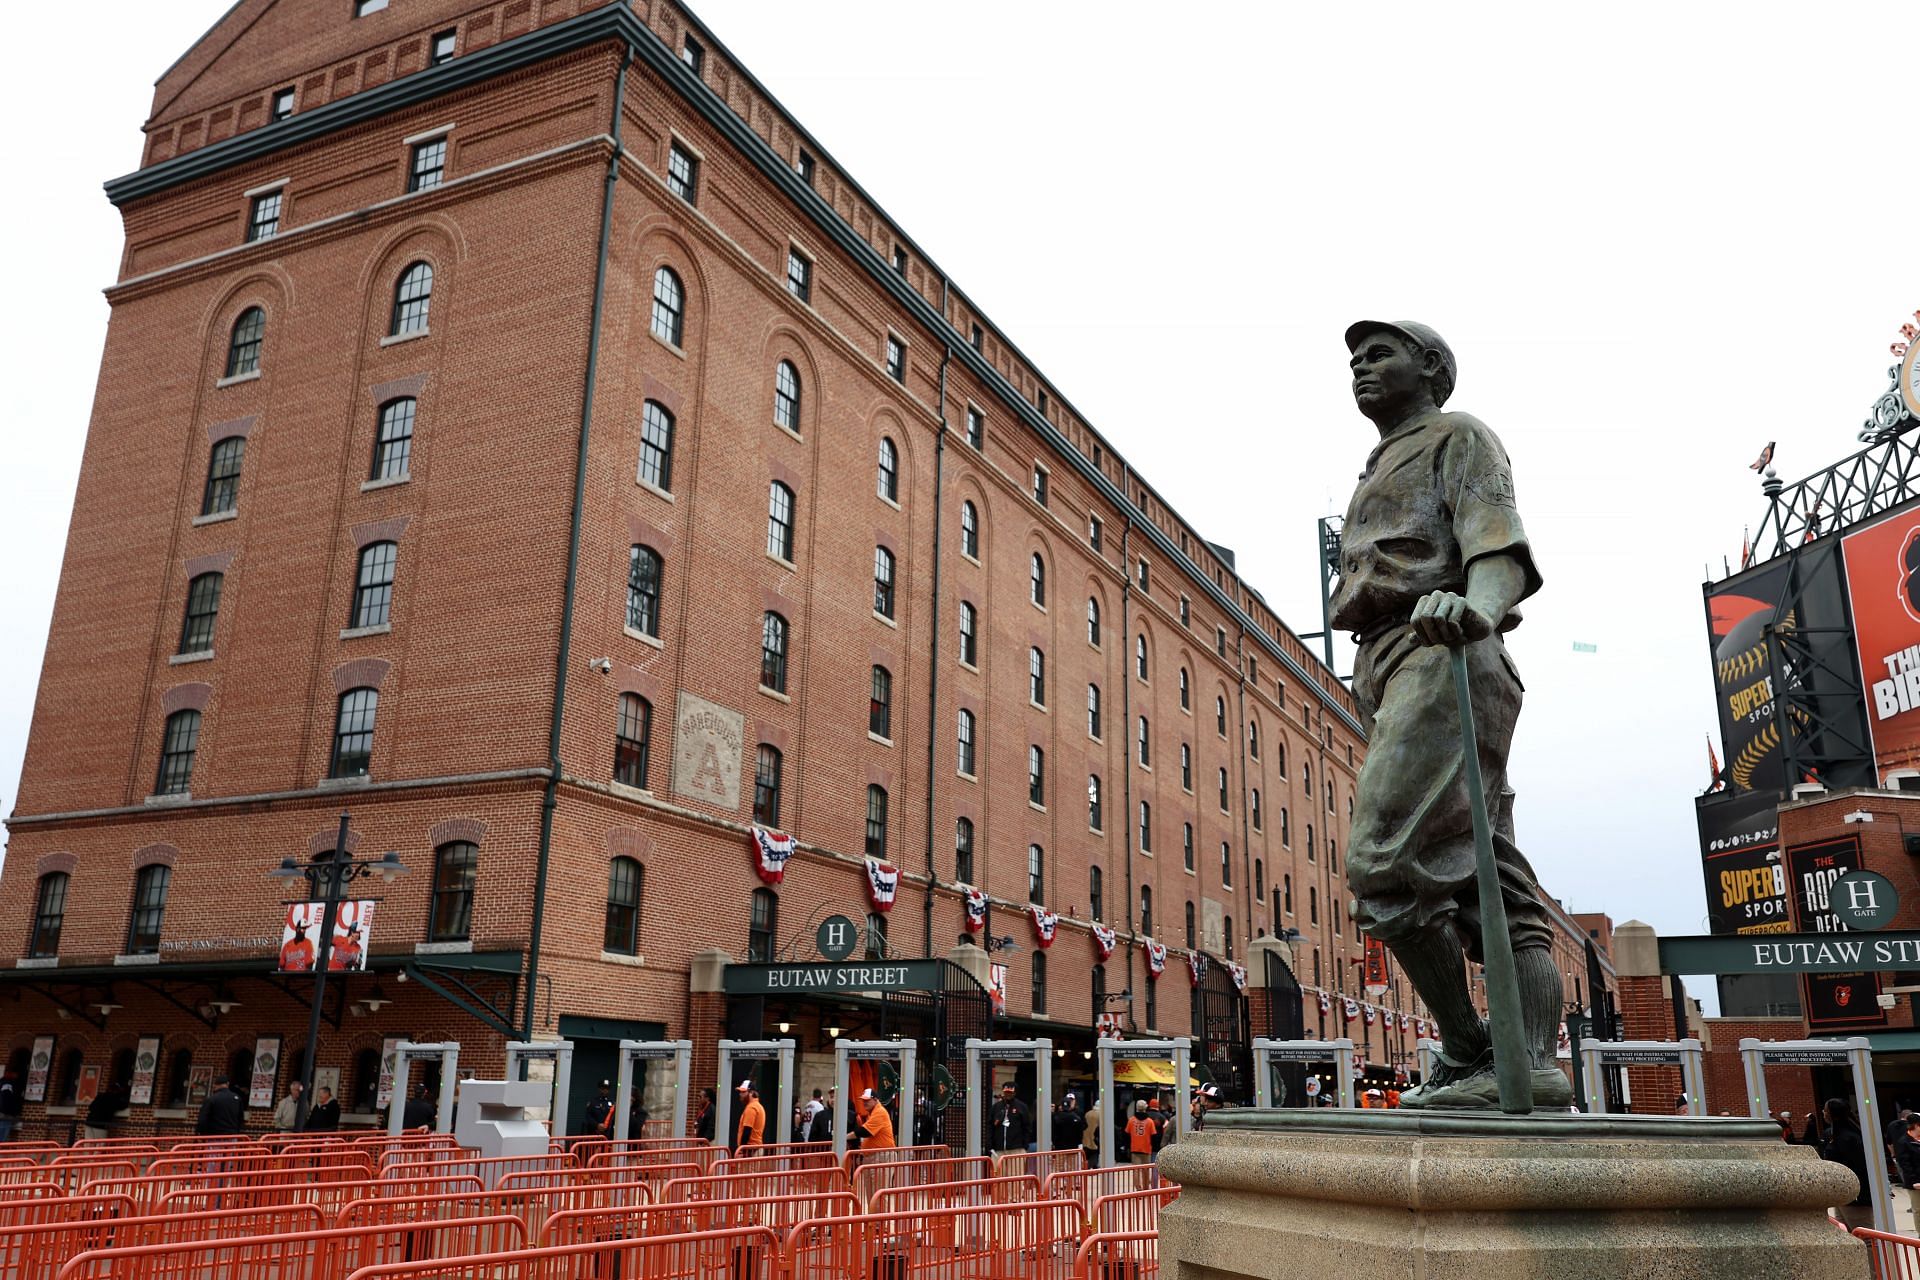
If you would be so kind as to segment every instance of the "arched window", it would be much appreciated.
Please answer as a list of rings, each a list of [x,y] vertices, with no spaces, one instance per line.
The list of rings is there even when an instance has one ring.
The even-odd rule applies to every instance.
[[[957,739],[957,769],[959,773],[970,776],[976,775],[975,740],[975,714],[964,707],[958,711]]]
[[[32,959],[57,956],[63,926],[69,875],[64,872],[52,872],[40,877],[37,887],[34,920],[28,953]]]
[[[348,626],[354,629],[388,624],[397,563],[397,543],[390,541],[379,541],[367,545],[359,554],[355,591]]]
[[[1046,706],[1045,653],[1036,646],[1030,648],[1029,672],[1030,682],[1030,701],[1040,707]]]
[[[264,310],[258,307],[251,307],[241,313],[231,331],[224,377],[231,378],[258,372],[265,327]]]
[[[972,501],[962,501],[960,522],[961,536],[961,550],[963,555],[978,560],[980,554],[979,547],[979,526],[977,510]]]
[[[1180,706],[1183,711],[1190,710],[1190,677],[1186,668],[1182,667],[1179,671],[1179,677],[1178,681]]]
[[[652,334],[675,348],[682,346],[684,322],[684,291],[679,277],[670,267],[662,266],[657,269],[654,278],[650,326]]]
[[[774,827],[779,826],[783,767],[783,754],[770,744],[760,743],[756,755],[754,806],[754,820],[763,826]]]
[[[868,786],[865,837],[865,852],[867,856],[882,859],[886,857],[888,826],[888,810],[889,800],[887,791],[876,784]]]
[[[1142,885],[1140,893],[1140,916],[1139,931],[1142,936],[1149,938],[1153,938],[1153,923],[1152,890],[1150,886]]]
[[[1305,837],[1305,847],[1309,861],[1313,861],[1315,857],[1315,844],[1313,823],[1307,823]]]
[[[1044,751],[1037,745],[1030,745],[1028,761],[1029,769],[1029,799],[1033,805],[1044,806],[1045,800],[1044,775]]]
[[[768,505],[767,554],[782,562],[793,563],[795,552],[794,495],[792,489],[776,479],[770,483]]]
[[[1310,760],[1303,762],[1302,770],[1303,778],[1303,786],[1306,793],[1307,801],[1311,807],[1312,799],[1312,768]]]
[[[1044,851],[1039,844],[1030,844],[1028,854],[1029,900],[1034,903],[1044,903]]]
[[[883,436],[879,442],[877,476],[877,495],[890,502],[898,502],[898,462],[896,446],[890,438]]]
[[[346,691],[339,699],[337,719],[328,777],[338,778],[365,775],[369,772],[379,694],[377,688],[361,687]]]
[[[463,941],[471,936],[472,910],[477,871],[478,852],[476,844],[466,841],[454,841],[441,845],[436,849],[429,934],[429,941]]]
[[[864,932],[864,960],[877,961],[886,959],[888,954],[888,943],[887,916],[878,912],[868,912],[866,919],[866,924]]]
[[[214,632],[224,575],[216,571],[197,575],[189,583],[178,652],[183,655],[212,652]]]
[[[1031,979],[1032,1012],[1036,1015],[1045,1015],[1047,1006],[1047,966],[1045,953],[1036,951],[1032,958]]]
[[[1248,743],[1250,756],[1254,759],[1259,759],[1259,734],[1257,722],[1250,720],[1248,726]]]
[[[1144,768],[1151,768],[1150,741],[1150,731],[1148,718],[1141,715],[1138,719],[1137,732],[1137,755],[1139,764]]]
[[[1102,732],[1101,697],[1099,685],[1090,683],[1087,688],[1087,729],[1089,737],[1098,740]]]
[[[369,479],[375,481],[404,478],[409,474],[410,456],[417,402],[412,397],[400,397],[379,406],[376,437]]]
[[[1188,949],[1194,949],[1197,945],[1195,904],[1190,900],[1185,903],[1185,944]]]
[[[1317,887],[1309,885],[1309,911],[1310,923],[1318,924],[1317,896]]]
[[[651,727],[651,707],[649,701],[635,693],[624,693],[620,697],[616,735],[613,781],[642,790],[648,787]]]
[[[954,876],[956,881],[963,884],[971,884],[974,877],[974,826],[970,819],[963,817],[956,820]]]
[[[630,857],[620,856],[610,860],[603,942],[603,949],[614,954],[633,955],[638,952],[638,930],[643,882],[643,869],[640,863]],[[757,912],[759,903],[756,895],[755,907]]]
[[[211,450],[201,515],[223,514],[237,509],[237,495],[246,441],[244,437],[230,436],[215,443]]]
[[[1226,723],[1226,705],[1223,696],[1216,696],[1216,729],[1219,736],[1225,737],[1227,732]]]
[[[884,618],[893,619],[895,604],[895,563],[893,553],[884,546],[876,546],[874,560],[874,612]]]
[[[1046,602],[1046,567],[1042,556],[1036,552],[1030,556],[1030,599],[1033,604],[1044,607]]]
[[[775,692],[785,693],[787,678],[788,623],[780,614],[769,611],[763,615],[763,638],[760,686]]]
[[[659,604],[662,560],[652,548],[636,543],[630,549],[627,589],[626,627],[649,637],[658,638],[660,617]]]
[[[777,935],[778,899],[771,889],[760,888],[753,891],[751,903],[747,962],[752,963],[769,963],[772,959]]]
[[[958,608],[959,630],[959,661],[970,666],[977,666],[977,610],[971,602],[961,601]]]
[[[193,1056],[191,1048],[178,1048],[171,1054],[165,1088],[158,1096],[165,1099],[165,1106],[176,1109],[183,1109],[188,1105],[190,1082],[192,1074]]]
[[[198,710],[187,709],[172,713],[165,721],[162,748],[154,790],[155,795],[185,794],[189,792],[202,715]]]
[[[155,863],[142,868],[137,872],[125,950],[126,955],[154,954],[158,952],[172,869],[163,864]]]
[[[401,273],[396,286],[392,310],[389,336],[427,331],[434,273],[432,266],[426,262],[414,262]]]
[[[643,425],[638,472],[638,481],[663,492],[671,492],[672,452],[675,420],[672,414],[656,401],[646,400],[643,407]]]
[[[871,667],[869,733],[883,739],[891,739],[891,675],[886,667],[876,664]]]
[[[1087,636],[1089,644],[1096,648],[1100,647],[1100,611],[1097,598],[1089,597],[1087,604]]]
[[[782,359],[776,367],[774,406],[774,420],[777,425],[797,434],[801,431],[801,385],[799,376],[793,364]]]
[[[1335,799],[1331,779],[1330,777],[1325,779],[1325,784],[1326,806],[1329,812],[1336,810]]]
[[[1136,674],[1138,679],[1144,682],[1148,679],[1148,655],[1147,644],[1144,633],[1136,636]]]
[[[1089,826],[1092,831],[1103,831],[1103,817],[1101,787],[1099,775],[1089,775],[1087,790],[1088,798]]]
[[[1150,802],[1142,800],[1139,805],[1139,845],[1142,852],[1152,852],[1152,815]]]

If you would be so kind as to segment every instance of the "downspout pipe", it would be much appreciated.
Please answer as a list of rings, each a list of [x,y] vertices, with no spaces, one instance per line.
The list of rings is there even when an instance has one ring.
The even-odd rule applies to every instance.
[[[612,145],[604,183],[588,349],[576,450],[575,473],[560,631],[555,660],[555,690],[549,731],[547,776],[542,802],[521,1034],[531,1040],[534,1030],[539,956],[543,935],[544,904],[550,868],[553,827],[559,781],[562,774],[561,747],[564,710],[581,546],[586,477],[599,355],[604,317],[614,197],[622,154],[622,131],[625,83],[635,53],[631,44],[626,42],[616,79],[610,134]]]
[[[947,381],[953,346],[945,343],[938,378],[938,412],[939,426],[936,442],[933,511],[933,563],[931,593],[927,730],[926,734],[925,845],[927,879],[923,903],[923,957],[931,958],[934,954],[932,945],[936,873],[934,832],[935,814],[936,742],[939,719],[938,696],[940,668],[940,609],[942,573],[943,493],[944,454],[948,435],[947,402]],[[941,283],[942,315],[946,314],[948,302],[948,283],[943,275]]]
[[[1120,565],[1122,571],[1118,650],[1121,661],[1121,703],[1118,729],[1122,764],[1122,805],[1120,816],[1125,869],[1126,897],[1124,918],[1130,922],[1130,931],[1136,939],[1151,936],[1141,934],[1134,878],[1134,810],[1131,798],[1131,776],[1134,764],[1131,752],[1127,750],[1128,735],[1131,731],[1130,690],[1132,679],[1129,656],[1131,576],[1129,570],[1130,540],[1135,521],[1129,511],[1122,533]],[[1134,965],[1136,946],[1127,947],[1126,990],[1140,996],[1134,987]],[[1128,1022],[1137,1030],[1140,1025],[1137,1001],[1128,1005]],[[1108,1099],[1100,1099],[1101,1104],[1113,1111]],[[1103,1010],[1095,1009],[1096,1020]]]
[[[1257,905],[1252,872],[1253,854],[1251,843],[1250,813],[1252,792],[1247,707],[1247,668],[1246,633],[1243,627],[1238,629],[1236,641],[1236,658],[1238,669],[1237,689],[1240,775],[1242,793],[1238,807],[1241,814],[1243,854],[1243,884],[1247,906],[1243,922],[1251,939]],[[1230,937],[1226,942],[1230,950],[1233,942]]]

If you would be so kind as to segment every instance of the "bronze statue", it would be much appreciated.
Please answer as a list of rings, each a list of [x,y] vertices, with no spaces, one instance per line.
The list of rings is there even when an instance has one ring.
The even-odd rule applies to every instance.
[[[1565,1108],[1573,1101],[1567,1079],[1553,1061],[1563,988],[1552,959],[1550,926],[1531,868],[1515,845],[1506,764],[1524,687],[1500,636],[1520,621],[1516,606],[1541,585],[1517,508],[1508,455],[1494,433],[1471,415],[1443,411],[1458,372],[1455,356],[1437,332],[1419,323],[1363,321],[1346,330],[1356,403],[1380,433],[1348,508],[1330,620],[1358,643],[1352,687],[1369,733],[1368,754],[1359,776],[1346,856],[1352,918],[1389,948],[1439,1025],[1443,1045],[1436,1068],[1419,1088],[1402,1094],[1404,1107],[1486,1109],[1500,1104],[1489,1028],[1476,1012],[1463,959],[1483,959],[1474,831],[1450,649],[1460,649],[1471,679],[1475,748],[1485,784],[1493,856],[1513,952],[1534,1107]]]

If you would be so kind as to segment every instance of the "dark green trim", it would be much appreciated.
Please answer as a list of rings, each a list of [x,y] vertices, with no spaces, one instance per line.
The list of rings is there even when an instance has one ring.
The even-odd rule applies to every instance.
[[[664,1039],[666,1034],[666,1024],[657,1022],[569,1015],[560,1015],[556,1028],[562,1039],[593,1039],[657,1041]]]
[[[97,964],[28,969],[0,968],[0,983],[47,984],[116,980],[146,986],[162,980],[198,981],[218,977],[276,975],[274,955],[235,960],[178,962],[139,966],[101,965]],[[437,954],[375,954],[369,958],[367,973],[386,973],[410,968],[518,976],[523,964],[523,952],[516,950]]]
[[[1871,972],[1920,968],[1920,930],[1873,932],[1727,935],[1702,935],[1659,938],[1658,945],[1660,969],[1663,974],[1694,975],[1738,973],[1830,973]]]

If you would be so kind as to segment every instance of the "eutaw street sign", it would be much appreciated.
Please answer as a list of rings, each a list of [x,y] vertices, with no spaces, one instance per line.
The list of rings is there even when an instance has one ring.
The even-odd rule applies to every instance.
[[[1790,973],[1837,973],[1920,968],[1920,931],[1889,931],[1870,934],[1841,933],[1685,936],[1659,939],[1660,966],[1662,973],[1688,975],[1777,972]]]

